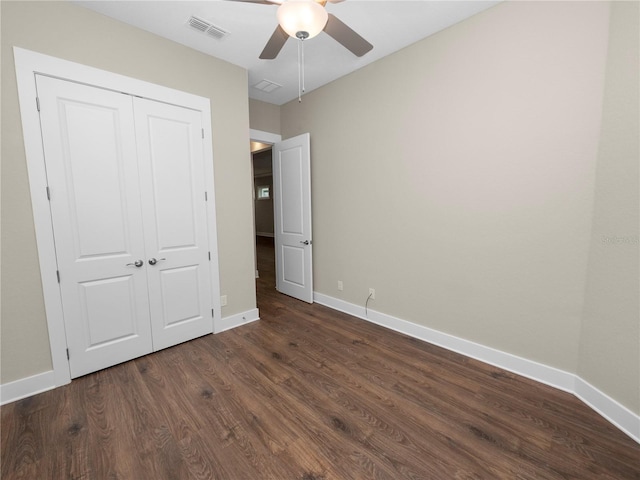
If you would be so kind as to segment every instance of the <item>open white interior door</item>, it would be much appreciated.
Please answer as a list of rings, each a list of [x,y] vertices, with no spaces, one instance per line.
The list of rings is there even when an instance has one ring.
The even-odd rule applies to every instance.
[[[307,133],[276,143],[273,147],[274,211],[276,275],[276,289],[280,292],[313,304],[312,239],[310,166],[310,137]]]

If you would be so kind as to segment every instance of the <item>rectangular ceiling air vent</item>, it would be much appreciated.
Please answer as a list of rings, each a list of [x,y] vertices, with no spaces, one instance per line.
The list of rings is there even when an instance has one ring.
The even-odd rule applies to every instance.
[[[254,85],[253,84],[253,88],[263,91],[266,93],[270,93],[277,89],[282,87],[282,85],[276,83],[265,79],[263,79],[263,80]]]
[[[222,29],[201,18],[195,16],[191,16],[186,24],[193,29],[205,34],[209,36],[220,40],[230,33]]]

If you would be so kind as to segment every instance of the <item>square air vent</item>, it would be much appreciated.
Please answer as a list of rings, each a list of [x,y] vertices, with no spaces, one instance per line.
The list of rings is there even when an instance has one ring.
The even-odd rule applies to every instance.
[[[224,30],[201,18],[195,16],[191,16],[186,24],[191,28],[211,37],[221,40],[230,33]]]
[[[282,85],[276,83],[265,79],[263,79],[263,80],[254,85],[253,86],[253,87],[266,93],[270,93],[277,89],[282,87]]]

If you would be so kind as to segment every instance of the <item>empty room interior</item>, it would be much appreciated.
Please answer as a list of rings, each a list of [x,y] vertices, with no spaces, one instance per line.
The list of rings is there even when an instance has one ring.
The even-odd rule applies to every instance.
[[[0,478],[7,479],[503,479],[640,479],[640,1],[398,1],[234,0],[142,2],[1,1],[1,197]],[[296,3],[319,10],[323,20],[317,36],[287,31],[283,10]]]

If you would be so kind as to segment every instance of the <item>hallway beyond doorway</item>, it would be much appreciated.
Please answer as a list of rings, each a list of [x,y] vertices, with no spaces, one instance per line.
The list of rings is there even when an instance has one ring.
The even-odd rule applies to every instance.
[[[258,306],[260,308],[261,299],[265,294],[269,296],[276,293],[275,266],[275,250],[274,237],[256,236],[256,247],[257,267],[259,274],[259,278],[256,278],[256,286]]]

